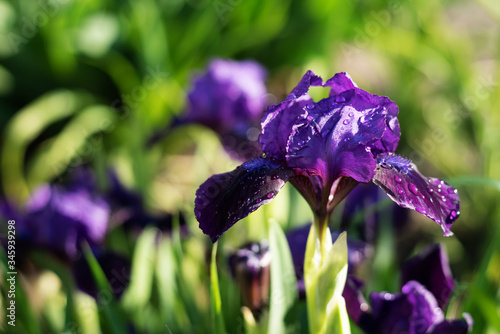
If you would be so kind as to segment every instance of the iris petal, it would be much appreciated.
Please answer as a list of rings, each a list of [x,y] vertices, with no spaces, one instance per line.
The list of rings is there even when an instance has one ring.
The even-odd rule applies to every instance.
[[[200,228],[215,242],[222,234],[239,220],[247,216],[262,205],[270,202],[276,195],[282,187],[294,173],[280,164],[269,159],[258,158],[241,165],[231,172],[214,175],[204,182],[196,192],[195,207],[195,215],[200,224]]]
[[[431,246],[418,255],[404,263],[401,269],[402,275],[402,282],[403,284],[409,281],[416,280],[423,284],[427,289],[433,293],[439,305],[439,307],[443,309],[449,299],[454,287],[454,283],[448,261],[448,258],[446,253],[439,244]]]
[[[414,164],[409,160],[393,154],[382,154],[377,159],[377,166],[373,182],[381,187],[389,196],[394,201],[399,205],[403,207],[413,209],[440,224],[443,230],[445,236],[451,236],[450,227],[460,214],[459,198],[456,190],[445,182],[435,178],[427,178],[420,174]]]

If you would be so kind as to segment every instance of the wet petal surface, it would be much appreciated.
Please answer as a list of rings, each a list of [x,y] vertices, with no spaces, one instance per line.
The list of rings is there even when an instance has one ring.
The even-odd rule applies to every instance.
[[[239,220],[247,216],[262,205],[270,202],[294,173],[280,164],[269,159],[258,158],[241,165],[231,172],[214,175],[204,182],[196,192],[195,207],[195,216],[200,223],[200,227],[205,234],[209,235],[214,243],[222,234]]]
[[[460,204],[457,190],[445,182],[436,178],[427,178],[420,174],[414,164],[409,160],[399,156],[391,154],[385,154],[377,157],[377,166],[373,182],[381,187],[389,196],[393,200],[399,205],[403,207],[415,210],[440,224],[446,237],[454,234],[449,230],[453,223],[460,216]]]

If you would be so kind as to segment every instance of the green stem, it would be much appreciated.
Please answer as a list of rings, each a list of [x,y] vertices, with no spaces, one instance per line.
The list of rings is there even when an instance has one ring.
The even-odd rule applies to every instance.
[[[327,217],[318,215],[315,215],[313,221],[314,226],[317,232],[317,238],[319,242],[320,246],[321,256],[321,264],[322,264],[326,256],[326,240],[325,242],[327,228],[328,226],[328,221]]]

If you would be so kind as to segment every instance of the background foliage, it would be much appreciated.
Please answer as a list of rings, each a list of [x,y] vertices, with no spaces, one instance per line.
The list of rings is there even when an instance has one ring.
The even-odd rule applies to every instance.
[[[444,178],[460,190],[462,217],[454,224],[455,237],[442,238],[441,229],[424,217],[412,213],[412,226],[400,234],[385,236],[395,242],[381,243],[375,248],[375,263],[369,289],[395,291],[399,263],[433,241],[445,243],[458,287],[447,313],[453,317],[470,311],[477,333],[500,333],[500,211],[499,204],[500,176],[500,85],[500,7],[495,0],[306,1],[288,0],[258,1],[228,0],[162,0],[126,1],[96,0],[0,1],[0,83],[1,183],[3,196],[22,204],[39,184],[60,179],[82,163],[96,171],[102,190],[109,186],[106,170],[112,166],[127,186],[142,193],[149,210],[185,214],[190,236],[182,238],[175,228],[171,236],[158,239],[158,230],[148,228],[138,237],[125,234],[120,228],[111,229],[105,245],[133,259],[132,275],[122,282],[128,289],[119,301],[111,298],[97,300],[73,289],[74,283],[67,269],[46,253],[33,255],[36,272],[22,274],[18,286],[18,330],[29,333],[64,332],[99,333],[135,327],[138,332],[211,332],[209,274],[210,245],[193,216],[194,191],[210,174],[227,171],[237,165],[224,151],[212,131],[195,125],[177,129],[150,150],[144,143],[183,109],[193,73],[203,70],[209,60],[215,57],[257,60],[269,70],[268,88],[272,102],[281,100],[309,68],[325,79],[345,70],[360,87],[372,93],[388,96],[399,105],[402,138],[397,152],[415,161],[424,175]],[[267,238],[267,220],[272,217],[286,229],[309,221],[309,209],[288,185],[272,204],[250,216],[227,233],[219,247],[219,258],[246,241]],[[244,329],[237,290],[222,259],[218,273],[226,330],[232,333]],[[1,317],[0,328],[6,329],[5,316]]]

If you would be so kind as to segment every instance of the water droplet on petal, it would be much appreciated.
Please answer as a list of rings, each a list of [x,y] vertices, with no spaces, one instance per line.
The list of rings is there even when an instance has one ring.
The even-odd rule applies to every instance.
[[[398,192],[400,195],[404,194],[404,191],[401,189],[399,189]]]
[[[257,198],[256,201],[257,204],[261,202],[263,200],[259,198]]]
[[[452,222],[458,218],[460,214],[460,211],[452,210],[449,215],[448,219]]]
[[[366,146],[365,149],[366,152],[371,152],[371,147],[370,146]]]
[[[266,196],[269,200],[270,199],[274,197],[274,193],[273,192],[269,192]]]
[[[457,193],[457,189],[452,188],[448,188],[448,190],[447,190],[449,194],[456,194]]]
[[[431,187],[429,187],[427,188],[428,192],[432,194],[434,191]]]
[[[354,115],[354,113],[353,112],[349,112],[348,115],[349,117],[353,117]]]
[[[396,175],[395,174],[394,179],[396,183],[401,183],[402,182],[402,178]]]
[[[408,187],[410,191],[411,192],[415,195],[418,195],[418,189],[413,183],[409,183],[411,184],[408,184]]]
[[[343,122],[344,125],[347,125],[351,122],[347,119],[345,119]]]

